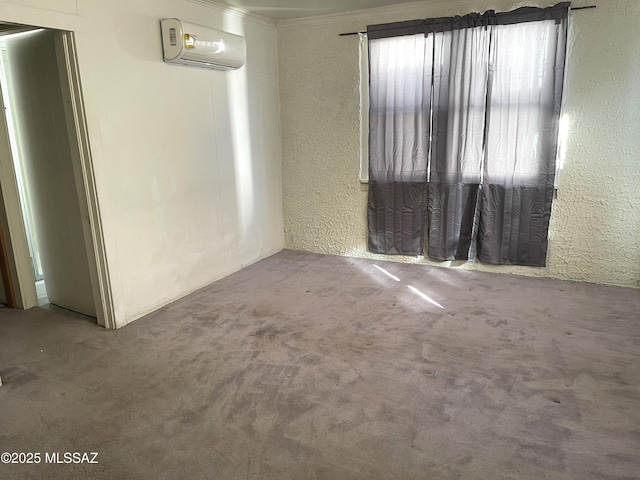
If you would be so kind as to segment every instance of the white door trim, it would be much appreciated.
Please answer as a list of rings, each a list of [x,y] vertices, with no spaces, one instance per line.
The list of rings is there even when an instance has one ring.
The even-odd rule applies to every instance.
[[[67,127],[71,147],[73,166],[81,212],[84,218],[83,227],[89,266],[92,279],[92,286],[98,324],[111,329],[116,328],[112,294],[101,219],[93,166],[90,148],[75,45],[74,32],[61,32],[56,38],[56,51],[58,59],[63,98],[64,98]]]

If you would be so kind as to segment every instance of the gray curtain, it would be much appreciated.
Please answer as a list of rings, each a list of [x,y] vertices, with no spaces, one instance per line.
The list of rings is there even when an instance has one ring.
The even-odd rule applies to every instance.
[[[448,260],[467,259],[472,242],[483,159],[483,143],[485,127],[485,107],[487,95],[488,62],[490,33],[482,16],[470,15],[463,24],[466,28],[460,28],[461,22],[453,19],[448,23],[449,31],[438,31],[447,24],[427,24],[427,31],[434,40],[434,69],[429,74],[433,88],[433,116],[428,208],[428,256],[436,260]]]
[[[392,44],[400,45],[396,36],[404,35],[418,43],[416,31],[422,31],[426,39],[420,45],[427,59],[419,63],[424,79],[420,92],[423,107],[408,119],[422,130],[406,128],[407,109],[399,109],[397,101],[390,105],[388,98],[403,98],[408,92],[397,93],[395,89],[408,87],[404,76],[376,85],[369,101],[377,103],[369,116],[371,124],[370,139],[371,182],[369,194],[369,247],[374,252],[419,254],[423,219],[419,214],[426,193],[428,200],[428,256],[436,260],[468,259],[477,253],[481,261],[498,264],[545,266],[549,220],[553,195],[557,138],[564,70],[564,60],[569,2],[543,9],[528,7],[505,13],[489,12],[464,16],[397,23],[369,27],[370,62],[376,66],[370,70],[370,85],[374,85],[390,60],[374,47],[386,36],[388,55],[395,55]],[[428,176],[428,191],[418,184]],[[407,157],[407,143],[414,148]],[[401,120],[392,119],[401,111]],[[423,153],[414,150],[426,146]],[[428,175],[422,175],[427,165]]]
[[[430,85],[425,81],[424,70],[431,71],[431,56],[425,54],[428,42],[423,33],[392,38],[369,38],[370,76],[369,193],[368,209],[369,251],[388,254],[421,255],[424,251],[424,241],[427,182],[428,135],[430,102]]]
[[[493,29],[491,47],[487,110],[486,162],[482,193],[478,239],[478,256],[481,261],[494,264],[512,264],[534,266],[546,266],[548,230],[554,192],[555,165],[564,73],[567,24],[567,10],[556,7],[540,11],[536,9],[525,9],[513,20],[524,20],[530,14],[536,21],[499,25]]]

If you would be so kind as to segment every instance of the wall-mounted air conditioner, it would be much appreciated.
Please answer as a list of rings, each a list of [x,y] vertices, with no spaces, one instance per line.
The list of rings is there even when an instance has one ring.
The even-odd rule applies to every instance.
[[[162,19],[161,23],[162,39],[165,62],[208,68],[228,70],[241,68],[245,62],[246,52],[246,46],[244,37],[210,28],[174,19]]]

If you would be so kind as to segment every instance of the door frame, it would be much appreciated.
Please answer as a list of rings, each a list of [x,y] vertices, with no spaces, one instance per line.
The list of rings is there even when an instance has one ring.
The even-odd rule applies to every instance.
[[[0,275],[2,279],[3,287],[6,301],[6,305],[10,308],[17,308],[16,298],[10,269],[8,252],[4,235],[4,221],[0,221]]]
[[[72,157],[73,171],[83,223],[83,233],[87,254],[98,324],[106,328],[116,329],[112,294],[96,185],[83,100],[74,32],[59,30],[55,44],[61,85],[65,108],[65,115]],[[0,181],[9,235],[6,236],[10,270],[14,274],[16,297],[18,308],[30,308],[38,305],[34,275],[29,252],[18,192],[15,171],[8,146],[8,139],[6,119],[0,114],[0,149],[4,150],[0,156]]]
[[[89,220],[82,223],[92,282],[92,287],[97,316],[98,324],[111,329],[116,328],[111,287],[98,198],[86,120],[74,32],[62,31],[56,38],[56,51],[59,64],[60,80],[65,107],[65,114],[72,156],[73,167],[81,212]]]

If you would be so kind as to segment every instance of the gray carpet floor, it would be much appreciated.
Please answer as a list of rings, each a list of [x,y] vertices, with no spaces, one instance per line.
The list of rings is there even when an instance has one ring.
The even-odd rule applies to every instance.
[[[0,311],[0,452],[39,452],[41,464],[0,464],[1,479],[517,479],[640,479],[640,290],[283,251],[116,331],[107,331],[78,316],[59,310]],[[46,453],[85,452],[98,452],[97,464],[45,464]]]

